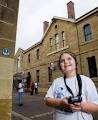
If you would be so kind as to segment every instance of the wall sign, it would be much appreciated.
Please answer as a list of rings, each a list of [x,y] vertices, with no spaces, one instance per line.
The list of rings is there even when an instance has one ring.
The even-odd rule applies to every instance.
[[[11,54],[10,53],[9,48],[3,48],[3,52],[2,50],[3,55],[7,56]]]

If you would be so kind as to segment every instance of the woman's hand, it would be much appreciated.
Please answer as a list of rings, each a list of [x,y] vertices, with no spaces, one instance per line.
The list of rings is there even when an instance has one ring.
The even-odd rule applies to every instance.
[[[74,112],[79,111],[81,111],[82,107],[81,108],[81,103],[77,103],[71,104],[68,103],[68,97],[64,97],[63,100],[65,104],[63,104],[63,108],[65,105],[65,108],[69,109]]]
[[[70,108],[73,112],[82,111],[81,103],[76,103],[72,104],[69,104]]]
[[[68,102],[68,97],[65,97],[61,100],[60,105],[61,106],[66,109],[69,110],[71,110],[70,105]]]

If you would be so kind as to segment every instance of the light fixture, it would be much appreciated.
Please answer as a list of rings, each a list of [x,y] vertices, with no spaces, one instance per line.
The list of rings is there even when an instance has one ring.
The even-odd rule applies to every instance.
[[[50,63],[50,69],[54,71],[55,69],[55,64],[54,63]]]

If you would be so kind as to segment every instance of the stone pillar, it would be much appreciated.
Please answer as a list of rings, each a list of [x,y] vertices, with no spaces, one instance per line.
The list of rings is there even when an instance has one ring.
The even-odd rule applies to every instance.
[[[18,4],[18,0],[4,0],[0,1],[0,120],[11,120],[12,104],[12,96],[13,80],[14,63],[15,42],[16,40],[16,29],[17,21]],[[15,7],[16,5],[17,7]]]

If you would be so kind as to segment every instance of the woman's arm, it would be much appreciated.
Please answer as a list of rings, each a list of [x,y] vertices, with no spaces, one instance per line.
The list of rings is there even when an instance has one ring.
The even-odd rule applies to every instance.
[[[70,109],[70,105],[68,103],[66,98],[62,99],[50,98],[45,98],[45,104],[51,107],[57,108],[55,107],[61,107],[66,109]]]
[[[82,102],[81,105],[81,110],[84,112],[88,112],[93,113],[94,112],[98,112],[98,104],[87,102]]]
[[[51,107],[57,108],[55,107],[60,107],[70,110],[74,111],[72,112],[77,111],[88,112],[89,113],[98,112],[98,105],[93,103],[88,102],[84,102],[73,104],[68,104],[67,99],[67,98],[62,99],[50,98],[45,98],[45,104]]]
[[[87,102],[80,102],[82,103],[78,103],[70,104],[70,109],[74,112],[83,111],[81,112],[91,113],[98,112],[98,105],[93,103]]]

